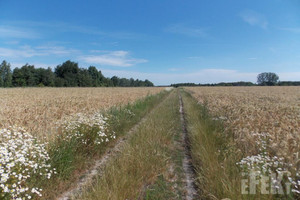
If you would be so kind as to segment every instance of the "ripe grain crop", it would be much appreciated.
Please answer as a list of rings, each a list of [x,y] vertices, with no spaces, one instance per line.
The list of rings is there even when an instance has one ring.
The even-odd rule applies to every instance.
[[[286,170],[291,172],[291,177],[287,177],[292,184],[292,191],[295,193],[300,193],[300,154],[300,87],[193,87],[187,88],[197,100],[201,104],[206,105],[213,119],[223,123],[225,130],[223,134],[229,133],[233,133],[234,142],[243,158],[236,164],[244,170],[260,170],[262,174],[269,173],[279,173]]]
[[[0,89],[0,128],[6,128],[10,126],[20,126],[24,128],[34,136],[41,138],[51,138],[58,133],[58,126],[62,121],[71,116],[80,113],[85,115],[92,114],[100,111],[98,110],[106,110],[114,106],[124,105],[135,101],[148,95],[155,94],[163,90],[165,88],[10,88],[8,89]]]

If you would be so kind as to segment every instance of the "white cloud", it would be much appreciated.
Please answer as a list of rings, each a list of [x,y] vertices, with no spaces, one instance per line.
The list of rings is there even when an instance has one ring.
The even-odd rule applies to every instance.
[[[264,29],[267,29],[268,25],[268,22],[266,18],[262,15],[254,11],[248,10],[243,12],[240,15],[243,20],[247,23],[253,26],[258,26]]]
[[[78,59],[85,61],[84,62],[92,64],[98,64],[106,66],[113,66],[124,67],[128,67],[132,66],[136,64],[148,62],[144,59],[140,59],[132,58],[130,57],[129,52],[125,51],[109,51],[111,52],[106,52],[99,55],[92,55],[82,56]]]
[[[172,33],[174,33],[188,36],[193,37],[207,37],[208,35],[205,28],[193,27],[189,27],[183,24],[175,24],[166,28],[165,31]]]

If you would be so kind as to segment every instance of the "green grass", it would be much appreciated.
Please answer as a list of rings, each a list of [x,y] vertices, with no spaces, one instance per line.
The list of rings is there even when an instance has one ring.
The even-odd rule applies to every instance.
[[[192,160],[195,168],[196,168],[197,182],[202,199],[220,199],[224,198],[237,199],[241,199],[240,190],[240,183],[239,171],[235,164],[239,160],[240,156],[239,154],[232,144],[232,141],[229,134],[225,134],[221,123],[210,118],[208,111],[205,105],[199,105],[197,102],[189,93],[182,91],[181,94],[182,94],[185,112],[187,119],[187,128],[190,140]]]
[[[170,96],[155,109],[131,136],[121,153],[114,158],[105,168],[103,172],[103,176],[99,177],[95,183],[85,191],[84,195],[80,199],[87,199],[91,200],[96,199],[106,200],[145,199],[172,199],[179,194],[171,189],[172,185],[168,183],[170,162],[173,162],[173,150],[176,149],[174,139],[180,128],[179,102],[176,92],[172,92]]]
[[[79,141],[73,138],[68,140],[64,140],[63,137],[59,137],[53,142],[49,146],[50,163],[52,167],[56,168],[57,172],[50,180],[34,178],[30,181],[32,185],[43,188],[43,199],[54,199],[61,193],[67,190],[80,176],[85,170],[92,166],[94,160],[100,157],[108,147],[114,146],[116,140],[109,143],[98,146],[91,144],[84,145]],[[115,131],[118,137],[122,136],[125,134],[148,113],[161,101],[170,93],[165,91],[164,91],[159,94],[148,96],[131,104],[125,106],[121,106],[114,107],[107,111],[107,114],[112,116],[109,122],[111,129]],[[80,132],[93,141],[94,137],[99,130],[97,128],[87,129],[84,126],[80,127]],[[133,114],[127,114],[129,109]]]
[[[171,156],[171,160],[173,168],[173,173],[170,178],[166,178],[162,175],[158,177],[155,183],[149,186],[145,192],[144,200],[157,200],[184,199],[184,187],[185,185],[184,180],[185,178],[183,168],[183,164],[184,150],[183,142],[181,121],[178,121],[178,125],[175,127],[176,129],[173,140],[175,141],[171,148],[169,152]],[[178,98],[179,92],[178,94],[179,90],[176,90]],[[177,114],[180,115],[180,113]],[[176,178],[173,177],[176,176]]]
[[[140,119],[146,115],[149,111],[163,99],[169,92],[164,91],[156,95],[151,95],[139,100],[138,100],[133,104],[129,104],[124,107],[117,106],[110,109],[107,113],[113,116],[112,121],[108,122],[113,126],[114,131],[121,135],[125,133],[135,124],[140,121]],[[134,112],[134,116],[130,115],[129,116],[127,110],[130,110],[133,114]]]
[[[155,183],[148,188],[145,193],[144,200],[162,200],[175,199],[176,197],[176,196],[172,191],[172,185],[165,179],[163,175],[160,175],[157,179]]]

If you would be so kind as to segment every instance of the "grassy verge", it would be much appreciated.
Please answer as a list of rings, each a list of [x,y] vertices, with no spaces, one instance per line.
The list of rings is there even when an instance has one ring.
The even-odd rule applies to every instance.
[[[56,168],[57,174],[49,180],[43,179],[33,178],[30,184],[43,189],[43,199],[55,199],[60,194],[70,188],[75,181],[80,177],[80,175],[92,165],[94,160],[100,157],[108,147],[111,147],[115,144],[116,140],[109,140],[109,142],[104,142],[99,145],[96,145],[96,137],[99,132],[99,127],[89,127],[84,125],[80,125],[75,131],[80,137],[67,137],[60,136],[52,143],[49,146],[50,163],[52,167]],[[138,102],[121,107],[114,107],[106,112],[105,115],[109,116],[108,122],[110,126],[108,131],[113,132],[115,137],[117,138],[124,135],[156,105],[166,97],[169,92],[164,91],[156,95],[152,95],[137,101]],[[62,133],[65,134],[74,134],[72,133]]]
[[[169,169],[175,147],[174,140],[180,129],[179,106],[178,97],[175,91],[154,110],[133,134],[120,154],[114,158],[105,168],[102,176],[88,189],[85,192],[81,199],[100,199],[104,200],[137,199],[174,199],[178,196],[177,192],[172,190],[172,185],[170,180],[173,174]]]
[[[188,93],[184,91],[181,91],[183,99],[185,112],[187,117],[187,127],[190,140],[192,158],[195,169],[196,167],[197,182],[202,199],[221,199],[225,198],[234,199],[270,199],[277,198],[274,196],[260,194],[260,189],[258,186],[255,194],[249,195],[241,194],[241,180],[246,177],[242,177],[242,173],[236,163],[240,161],[243,156],[240,150],[236,146],[233,139],[233,135],[229,133],[225,133],[221,122],[217,120],[213,120],[210,116],[206,106],[198,104],[196,100]]]

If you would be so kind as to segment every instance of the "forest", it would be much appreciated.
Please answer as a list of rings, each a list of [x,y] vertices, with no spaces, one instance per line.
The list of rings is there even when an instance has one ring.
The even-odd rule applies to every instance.
[[[78,66],[78,63],[69,60],[59,65],[53,71],[49,66],[47,69],[43,68],[37,68],[33,65],[26,64],[20,68],[14,68],[12,71],[11,66],[8,62],[4,60],[0,66],[0,87],[66,87],[146,87],[155,86],[152,82],[147,79],[143,81],[138,79],[129,78],[131,79],[124,78],[120,78],[116,76],[109,78],[104,76],[101,71],[96,68],[95,66],[91,66],[87,68],[82,68]]]

